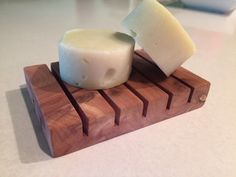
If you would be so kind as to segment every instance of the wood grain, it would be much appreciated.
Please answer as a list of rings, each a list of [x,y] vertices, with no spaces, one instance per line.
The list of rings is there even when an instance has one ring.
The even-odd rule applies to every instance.
[[[51,64],[51,69],[61,85],[63,86],[64,90],[67,94],[72,102],[78,113],[82,119],[85,134],[90,137],[84,144],[92,144],[105,140],[107,135],[115,125],[115,112],[112,108],[98,91],[94,91],[83,89],[77,88],[68,84],[64,82],[60,79],[59,68],[59,63],[57,62]]]
[[[178,114],[179,109],[178,108],[182,107],[187,104],[189,97],[190,97],[191,89],[183,83],[172,77],[170,77],[166,78],[166,77],[158,67],[139,56],[135,54],[134,58],[134,62],[133,64],[136,69],[149,80],[169,95],[167,107],[168,112],[166,112],[166,115],[170,114],[171,115]]]
[[[124,85],[119,86],[101,91],[103,96],[107,98],[108,102],[113,102],[116,106],[119,111],[119,115],[116,118],[116,124],[120,126],[117,127],[119,128],[119,132],[122,133],[128,132],[142,126],[142,120],[143,102]]]
[[[181,67],[173,73],[172,76],[184,84],[190,87],[192,91],[192,92],[188,101],[192,103],[192,107],[189,108],[191,109],[195,109],[202,106],[205,102],[210,88],[210,82],[209,82],[202,78]]]
[[[31,94],[32,102],[34,103],[38,117],[42,126],[42,131],[43,131],[49,145],[52,156],[60,156],[72,152],[77,149],[83,136],[81,119],[68,99],[58,83],[51,73],[46,65],[34,65],[36,66],[25,67],[24,70],[29,93]]]
[[[171,76],[183,84],[190,88],[190,94],[188,100],[189,103],[191,103],[191,105],[189,108],[189,110],[195,109],[201,107],[204,103],[206,100],[210,87],[210,82],[193,73],[182,67],[179,67]],[[154,63],[150,56],[142,49],[135,51],[135,55],[142,58],[147,61],[149,61],[149,63],[155,65],[155,66],[160,73],[161,71]],[[163,75],[165,74],[163,73],[162,73]]]
[[[130,78],[126,84],[126,86],[144,102],[144,106],[143,113],[145,124],[149,124],[160,121],[165,113],[167,107],[168,101],[168,94],[151,82],[147,79],[135,69],[133,69],[133,71],[130,77]]]
[[[205,103],[210,87],[210,83],[204,79],[181,67],[174,72],[168,79],[159,68],[155,65],[147,54],[142,49],[135,52],[132,72],[128,81],[121,85],[110,89],[100,90],[87,90],[75,87],[64,82],[60,79],[59,62],[51,63],[51,73],[46,65],[27,66],[24,70],[29,93],[43,131],[50,147],[53,156],[60,156],[92,145],[119,135],[133,131],[152,124],[201,107]]]

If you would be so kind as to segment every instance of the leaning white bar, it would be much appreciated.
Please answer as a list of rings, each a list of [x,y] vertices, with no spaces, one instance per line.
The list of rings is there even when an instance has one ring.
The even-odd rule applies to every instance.
[[[124,19],[123,24],[129,31],[130,29],[131,34],[135,39],[140,46],[151,56],[154,61],[167,76],[174,72],[179,66],[193,54],[195,50],[195,47],[191,39],[177,20],[167,9],[155,0],[144,0]]]

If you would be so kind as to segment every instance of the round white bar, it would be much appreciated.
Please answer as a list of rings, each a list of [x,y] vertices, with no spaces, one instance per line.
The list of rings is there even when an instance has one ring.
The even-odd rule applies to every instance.
[[[104,89],[113,87],[121,84],[127,81],[131,71],[134,46],[135,42],[134,42],[133,38],[125,34],[108,30],[76,29],[65,32],[63,38],[59,45],[59,53],[60,75],[63,81],[74,86],[93,90],[94,89]]]

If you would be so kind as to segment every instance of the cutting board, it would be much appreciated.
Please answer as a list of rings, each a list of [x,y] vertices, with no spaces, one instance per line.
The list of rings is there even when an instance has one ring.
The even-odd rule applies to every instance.
[[[168,79],[159,68],[154,64],[149,56],[142,50],[136,50],[134,54],[133,67],[131,75],[127,82],[119,86],[110,89],[98,90],[88,90],[79,88],[69,85],[61,80],[58,62],[51,63],[51,70],[44,64],[25,67],[24,70],[28,92],[34,106],[37,117],[49,146],[52,157],[58,157],[112,138],[150,125],[201,107],[205,103],[210,86],[209,82],[193,73],[182,67],[178,68]]]

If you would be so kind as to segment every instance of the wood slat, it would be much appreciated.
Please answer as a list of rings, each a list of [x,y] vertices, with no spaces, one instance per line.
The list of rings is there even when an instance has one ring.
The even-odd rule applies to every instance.
[[[83,136],[81,120],[79,116],[56,80],[51,73],[46,65],[34,65],[36,66],[25,67],[24,71],[29,91],[31,93],[31,97],[35,105],[37,115],[38,115],[42,124],[42,128],[49,145],[51,152],[53,156],[60,156],[65,154],[76,150]]]
[[[210,86],[210,82],[209,82],[202,78],[185,69],[181,67],[173,73],[172,76],[184,84],[185,84],[192,88],[192,93],[190,98],[189,101],[190,102],[192,103],[192,107],[189,109],[195,109],[202,106],[206,100],[206,98],[207,98]]]
[[[78,112],[82,118],[84,127],[84,131],[90,138],[87,140],[90,142],[83,142],[86,144],[93,143],[105,140],[106,138],[107,132],[110,132],[111,130],[115,125],[115,113],[113,109],[101,95],[98,91],[94,91],[90,90],[82,89],[67,84],[61,80],[60,79],[59,68],[59,64],[57,61],[56,63],[52,63],[51,66],[52,71],[55,75],[67,94],[70,99],[74,104],[73,104]]]
[[[148,80],[141,74],[134,69],[133,69],[132,73],[130,77],[130,78],[126,84],[127,87],[139,97],[143,100],[144,104],[143,116],[144,116],[147,122],[147,124],[160,121],[165,113],[167,107],[168,99],[168,94],[162,90],[154,84]]]
[[[190,95],[188,101],[189,103],[190,101],[192,106],[189,108],[190,110],[195,109],[201,107],[204,103],[207,97],[207,95],[209,91],[210,86],[210,82],[200,77],[193,73],[182,67],[179,67],[171,76],[179,81],[185,85],[190,88]],[[153,61],[149,55],[142,49],[135,51],[136,55],[143,58],[144,59],[155,65]]]
[[[176,79],[172,77],[167,78],[159,68],[137,55],[135,55],[133,64],[136,69],[152,82],[155,84],[169,95],[169,99],[167,107],[170,111],[174,113],[176,109],[175,108],[181,107],[187,104],[190,96],[191,90],[191,88],[180,82]]]
[[[122,85],[109,89],[107,89],[100,91],[101,93],[108,102],[115,106],[115,109],[117,109],[118,115],[116,118],[116,124],[119,125],[118,128],[119,133],[124,133],[138,128],[143,126],[142,116],[143,106],[143,102],[134,94],[124,85]]]

